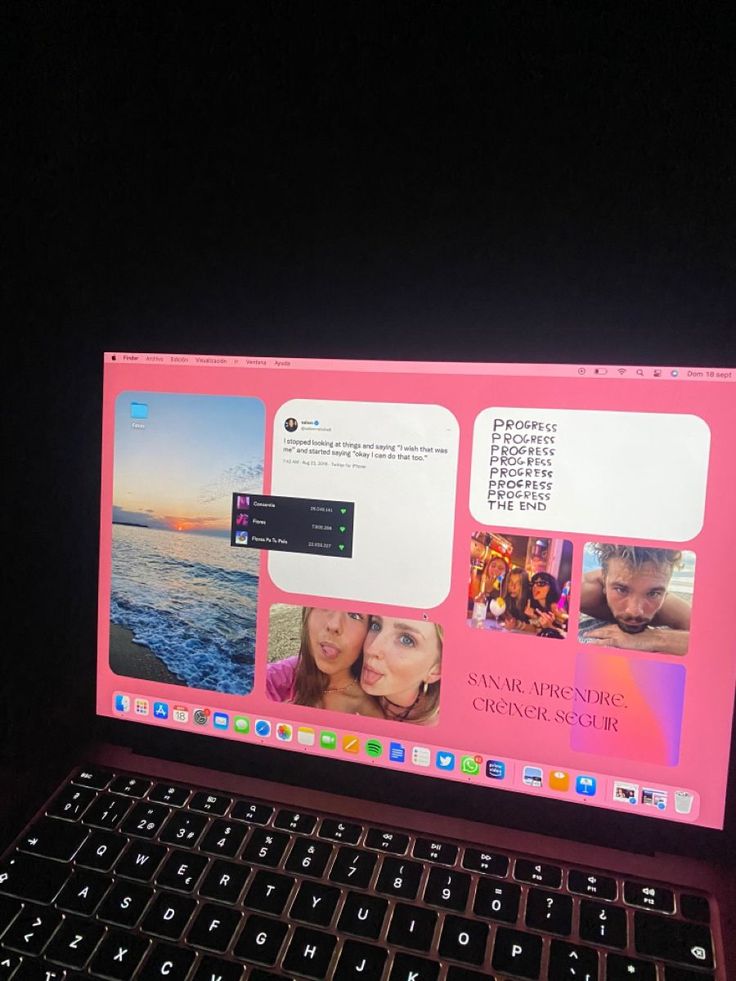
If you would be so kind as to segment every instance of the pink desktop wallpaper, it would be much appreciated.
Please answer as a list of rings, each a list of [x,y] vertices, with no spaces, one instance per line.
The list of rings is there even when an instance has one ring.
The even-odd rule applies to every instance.
[[[268,368],[148,363],[141,354],[136,361],[106,360],[104,390],[97,713],[329,756],[607,808],[632,807],[614,794],[617,781],[637,786],[637,809],[653,818],[722,827],[736,669],[723,594],[733,543],[724,530],[732,527],[734,401],[728,384],[557,377],[541,368],[536,376],[467,373],[469,369],[363,364],[341,371],[335,361]],[[635,633],[614,643],[595,625],[587,643],[577,637],[585,582],[593,575],[583,556],[590,542],[676,550],[685,557],[677,567],[678,615],[648,650]],[[378,685],[378,702],[362,702],[357,715],[267,697],[268,664],[295,660],[300,643],[297,613],[274,634],[274,615],[297,606],[342,611],[356,635],[357,678]],[[355,534],[352,559],[332,559],[232,546],[229,536],[233,495],[287,494],[293,480],[293,496],[355,499]],[[405,621],[431,653],[423,676],[438,694],[431,713],[386,716],[377,671],[359,674],[379,633]],[[514,506],[478,514],[494,496],[485,476],[483,413],[496,406],[499,420],[526,411],[534,422],[513,422],[550,467],[533,464]],[[610,484],[626,468],[622,492],[643,498],[641,517],[595,504],[596,481]],[[616,433],[615,411],[637,436],[629,456],[608,452],[601,434]],[[147,558],[134,577],[119,549],[134,538]],[[159,426],[158,441],[141,456],[129,455],[130,442]],[[168,705],[167,715],[135,714],[136,699]],[[669,438],[686,455],[672,465],[659,449]],[[360,573],[372,563],[387,570],[371,596],[376,575]],[[416,412],[397,408],[393,438],[384,408],[418,406]],[[381,755],[367,755],[363,744],[371,738],[383,743]],[[656,415],[649,441],[637,414]],[[391,516],[385,503],[393,485],[399,510]],[[318,562],[325,564],[327,588],[319,592]],[[271,723],[266,736],[256,734],[255,720]],[[206,711],[206,727],[193,724],[195,711]],[[228,723],[218,732],[211,721],[217,712]],[[336,735],[334,747],[320,740],[324,730]],[[649,521],[657,534],[633,534]],[[291,462],[295,449],[314,462]],[[431,489],[411,502],[412,487]],[[347,692],[363,697],[348,675]],[[155,487],[141,476],[157,469]],[[644,491],[635,486],[639,459]],[[613,476],[595,475],[605,461]],[[536,785],[527,767],[543,771]]]

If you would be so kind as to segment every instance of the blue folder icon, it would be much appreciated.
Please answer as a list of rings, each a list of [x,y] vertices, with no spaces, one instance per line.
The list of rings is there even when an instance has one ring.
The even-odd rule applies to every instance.
[[[136,419],[144,419],[148,418],[148,404],[140,402],[131,402],[130,407],[131,418]]]

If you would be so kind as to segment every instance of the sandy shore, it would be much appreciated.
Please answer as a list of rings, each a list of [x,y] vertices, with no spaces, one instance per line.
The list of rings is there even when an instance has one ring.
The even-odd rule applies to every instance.
[[[268,659],[269,663],[297,654],[299,650],[300,640],[302,607],[283,604],[275,604],[270,608],[268,651]]]
[[[144,645],[133,642],[133,636],[131,631],[115,624],[110,624],[110,642],[109,661],[111,670],[118,675],[169,684],[184,685],[185,683],[168,669],[163,662]]]

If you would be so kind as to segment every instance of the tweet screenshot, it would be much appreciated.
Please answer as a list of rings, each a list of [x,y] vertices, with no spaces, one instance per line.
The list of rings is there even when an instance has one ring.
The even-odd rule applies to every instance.
[[[317,580],[328,596],[428,609],[443,601],[449,593],[453,541],[459,432],[457,420],[447,408],[436,405],[311,401],[286,402],[275,414],[273,441],[272,492],[308,497],[336,495],[354,503],[353,536],[353,561],[348,564],[305,555],[269,555],[269,574],[277,585],[286,592],[310,592],[309,584]],[[298,429],[290,431],[289,419],[303,420]]]

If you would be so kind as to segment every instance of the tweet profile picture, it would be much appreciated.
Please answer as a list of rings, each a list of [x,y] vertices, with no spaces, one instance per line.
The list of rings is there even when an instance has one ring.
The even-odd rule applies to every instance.
[[[298,423],[297,419],[293,417],[290,417],[285,420],[284,424],[284,428],[289,432],[295,432],[298,428]]]

